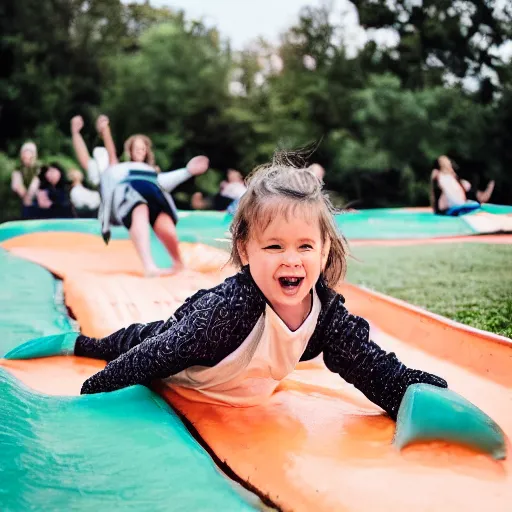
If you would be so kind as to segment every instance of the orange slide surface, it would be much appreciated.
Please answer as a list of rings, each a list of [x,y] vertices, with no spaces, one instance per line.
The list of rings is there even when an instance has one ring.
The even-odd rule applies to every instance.
[[[353,387],[325,369],[321,360],[305,363],[284,381],[269,401],[261,406],[241,409],[190,402],[161,383],[155,389],[189,420],[210,448],[243,480],[248,482],[283,510],[314,511],[503,511],[512,511],[512,463],[508,460],[496,461],[462,447],[439,442],[411,446],[399,453],[392,445],[395,424]],[[66,302],[86,335],[101,337],[132,322],[144,322],[167,317],[196,289],[213,286],[233,271],[229,268],[219,269],[226,260],[226,253],[205,246],[182,244],[189,270],[177,276],[155,279],[144,279],[136,256],[129,241],[112,241],[108,248],[95,236],[72,233],[37,233],[8,240],[1,245],[15,254],[45,266],[63,279]],[[436,373],[446,378],[451,388],[477,405],[498,422],[509,439],[512,431],[512,340],[464,327],[387,297],[344,284],[340,291],[347,297],[347,308],[371,321],[374,340],[386,349],[393,350],[408,365]],[[78,394],[83,380],[103,366],[103,362],[74,357],[53,357],[27,361],[0,361],[2,365],[31,387],[50,394]]]

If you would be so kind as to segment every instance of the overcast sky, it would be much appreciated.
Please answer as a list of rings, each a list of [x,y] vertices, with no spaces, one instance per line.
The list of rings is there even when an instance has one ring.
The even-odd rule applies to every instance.
[[[238,50],[243,48],[260,36],[264,37],[269,43],[278,43],[280,34],[297,21],[299,12],[303,6],[318,6],[330,2],[333,7],[333,22],[338,26],[342,25],[344,29],[344,41],[348,55],[356,53],[356,49],[362,47],[369,37],[381,45],[394,46],[398,40],[398,36],[389,30],[372,31],[366,32],[359,26],[357,12],[350,0],[150,0],[150,4],[154,6],[164,6],[177,9],[184,10],[188,19],[202,19],[206,25],[215,26],[219,29],[221,36],[229,38],[234,49]],[[512,56],[512,41],[507,41],[501,48],[496,50],[505,60],[510,60]],[[511,0],[497,0],[496,7],[501,10]]]
[[[164,6],[184,10],[188,18],[202,18],[207,25],[215,25],[219,30],[221,35],[230,39],[235,49],[241,49],[252,41],[261,36],[270,42],[278,43],[279,34],[285,31],[297,20],[300,9],[306,5],[319,6],[323,4],[325,0],[180,0],[150,0],[150,4],[154,6]],[[344,10],[343,22],[351,28],[351,38],[354,43],[364,40],[364,34],[362,30],[358,30],[357,15],[355,8],[348,0],[331,0],[338,20]]]

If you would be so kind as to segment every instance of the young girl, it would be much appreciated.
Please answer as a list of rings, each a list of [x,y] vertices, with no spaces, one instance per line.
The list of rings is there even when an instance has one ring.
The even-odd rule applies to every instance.
[[[326,366],[359,389],[371,400],[395,418],[403,396],[409,385],[422,382],[445,388],[447,383],[437,376],[405,367],[392,352],[387,354],[369,339],[370,328],[365,319],[349,314],[344,305],[344,298],[332,289],[344,275],[346,264],[345,240],[337,231],[329,201],[322,193],[320,181],[309,170],[286,167],[276,160],[272,165],[258,169],[252,177],[231,225],[233,240],[231,261],[242,268],[240,272],[211,290],[201,290],[185,302],[168,320],[130,326],[102,339],[74,335],[71,339],[74,355],[109,360],[106,368],[84,382],[82,393],[111,391],[135,384],[149,385],[153,379],[164,379],[179,393],[195,400],[240,407],[258,405],[272,394],[281,380],[293,371],[298,362],[312,359],[322,353]],[[38,350],[32,351],[20,347],[7,357],[32,357]],[[65,341],[57,351],[44,344],[44,353],[66,353]]]
[[[150,141],[146,136],[138,135],[130,137],[125,144],[125,149],[131,161],[119,164],[107,116],[99,116],[96,124],[98,132],[102,137],[109,155],[110,167],[102,174],[100,186],[102,200],[100,214],[100,219],[102,226],[102,235],[107,243],[110,237],[110,222],[124,225],[129,231],[130,237],[142,261],[146,276],[153,276],[173,273],[183,269],[183,263],[179,249],[175,225],[178,221],[177,211],[173,199],[159,181]],[[174,176],[165,180],[165,188],[172,188],[189,178],[206,172],[210,163],[205,156],[196,156],[189,161],[186,168],[170,173]],[[149,226],[151,226],[170,254],[174,263],[172,270],[159,270],[153,260],[150,249]]]
[[[344,298],[333,289],[343,276],[346,268],[345,240],[337,231],[329,200],[322,193],[320,182],[310,170],[287,167],[276,160],[272,165],[258,169],[250,179],[247,192],[241,199],[231,227],[233,242],[231,260],[242,270],[213,289],[200,291],[190,298],[166,321],[132,325],[103,339],[95,339],[80,335],[71,339],[75,355],[109,360],[107,367],[83,383],[82,393],[95,393],[115,390],[136,384],[150,384],[153,379],[164,379],[179,393],[191,399],[239,407],[258,405],[271,396],[281,380],[293,371],[298,362],[312,359],[322,353],[326,366],[363,392],[367,397],[395,418],[407,386],[422,382],[445,388],[448,384],[438,376],[405,367],[393,353],[386,353],[368,338],[370,330],[367,321],[348,312],[344,305]],[[65,346],[57,350],[49,350],[48,343],[44,345],[45,353],[66,353]],[[22,347],[17,354],[31,357]]]

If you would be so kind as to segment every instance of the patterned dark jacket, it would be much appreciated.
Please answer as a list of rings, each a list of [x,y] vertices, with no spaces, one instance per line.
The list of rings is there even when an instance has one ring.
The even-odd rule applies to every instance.
[[[212,289],[199,291],[187,300],[169,320],[143,324],[134,324],[101,340],[79,336],[75,348],[75,355],[99,358],[109,361],[105,369],[88,379],[82,387],[82,393],[94,393],[115,390],[135,384],[149,385],[153,379],[169,377],[195,365],[213,367],[238,348],[245,341],[265,309],[266,301],[246,266],[242,271]],[[394,353],[387,353],[369,339],[369,325],[364,319],[350,314],[344,306],[344,298],[328,287],[321,277],[315,287],[322,305],[316,328],[300,361],[311,360],[321,353],[328,369],[338,374],[365,394],[370,399],[395,419],[403,396],[408,386],[415,383],[427,383],[442,387],[447,387],[446,381],[434,375],[408,368],[399,361]]]

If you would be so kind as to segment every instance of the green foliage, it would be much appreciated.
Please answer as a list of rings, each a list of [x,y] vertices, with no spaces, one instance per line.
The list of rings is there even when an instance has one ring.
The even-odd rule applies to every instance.
[[[431,86],[442,85],[444,75],[447,71],[453,76],[460,79],[471,77],[480,85],[480,98],[485,101],[491,100],[499,85],[484,77],[482,72],[487,68],[497,73],[498,77],[503,76],[505,63],[494,50],[510,38],[512,27],[512,11],[503,3],[497,0],[426,0],[419,2],[408,0],[398,0],[392,3],[385,0],[353,0],[353,4],[358,8],[361,25],[366,28],[380,29],[382,28],[393,29],[399,38],[397,46],[383,55],[387,68],[400,77],[405,86],[415,89],[421,89]]]
[[[45,155],[42,159],[42,163],[47,165],[55,162],[59,163],[67,172],[71,169],[80,169],[80,167],[76,160],[68,155],[62,154],[56,153],[58,154],[49,154]]]
[[[461,176],[483,189],[490,178],[497,182],[492,202],[510,203],[512,184],[509,132],[512,121],[512,66],[496,55],[495,47],[512,35],[512,14],[492,0],[451,2],[354,0],[363,26],[376,29],[391,28],[397,37],[397,45],[388,49],[370,40],[354,55],[349,55],[345,42],[348,36],[326,8],[304,7],[297,23],[282,34],[281,43],[273,48],[262,40],[241,52],[232,52],[215,28],[187,18],[184,13],[143,3],[126,4],[118,0],[78,0],[73,2],[5,1],[0,6],[0,54],[4,71],[0,83],[0,148],[13,158],[26,138],[37,142],[43,162],[52,154],[74,158],[68,129],[70,118],[77,113],[85,116],[84,136],[89,147],[99,144],[93,121],[102,112],[109,115],[119,154],[128,135],[141,132],[152,138],[157,164],[164,170],[181,167],[195,154],[206,154],[219,173],[203,176],[194,184],[212,194],[226,169],[232,166],[247,174],[252,168],[269,160],[277,147],[295,148],[320,140],[314,159],[326,167],[326,184],[341,204],[354,203],[359,207],[428,204],[428,179],[433,158],[446,153],[458,162]],[[185,203],[194,189],[193,180],[179,188]],[[477,91],[471,94],[459,84],[462,79],[472,79]],[[497,76],[490,82],[483,72]]]
[[[13,220],[20,217],[21,209],[21,200],[15,195],[11,189],[11,177],[12,171],[16,169],[17,162],[15,160],[11,159],[4,153],[0,152],[0,203],[1,207],[0,212],[0,218],[3,220]]]
[[[149,29],[140,37],[138,52],[115,57],[113,63],[113,87],[106,92],[104,105],[113,120],[114,131],[118,144],[134,133],[144,133],[151,137],[155,145],[157,160],[162,170],[176,164],[170,158],[180,150],[184,159],[192,156],[200,147],[204,153],[219,139],[219,119],[221,108],[228,102],[227,83],[229,63],[221,48],[215,45],[215,33],[196,26],[191,29],[186,27],[182,19],[162,24]]]

